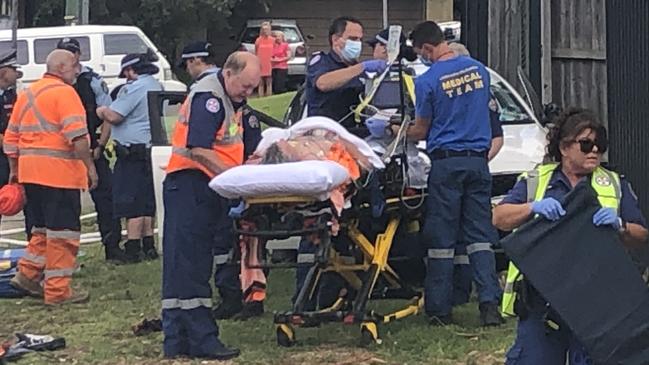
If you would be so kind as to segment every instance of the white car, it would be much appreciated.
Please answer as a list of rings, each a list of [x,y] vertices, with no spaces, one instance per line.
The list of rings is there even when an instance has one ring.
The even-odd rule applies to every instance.
[[[82,64],[90,67],[104,79],[111,90],[125,80],[117,78],[121,70],[120,63],[122,58],[128,53],[144,53],[149,48],[155,51],[159,59],[156,63],[160,70],[158,74],[154,75],[161,83],[164,89],[168,91],[187,91],[186,85],[175,78],[173,74],[169,63],[153,43],[139,28],[133,26],[80,25],[76,26],[67,26],[17,29],[17,60],[24,75],[20,81],[23,87],[41,78],[46,68],[45,61],[47,56],[62,38],[74,38],[79,41],[82,53],[80,60]],[[11,30],[0,30],[0,52],[6,52],[13,48]]]
[[[540,123],[541,114],[540,109],[534,106],[534,110],[510,84],[494,71],[489,69],[491,76],[491,92],[499,105],[504,137],[504,145],[497,157],[490,162],[490,167],[493,177],[493,185],[492,194],[495,199],[504,194],[512,187],[520,173],[532,169],[542,161],[544,154],[546,130]],[[165,175],[164,170],[171,154],[171,147],[169,143],[178,106],[184,99],[185,93],[160,92],[149,94],[150,116],[160,116],[152,120],[151,130],[153,138],[152,159],[155,194],[156,198],[158,227],[162,227],[164,215],[162,200],[162,183]],[[306,104],[303,89],[296,94],[289,107],[284,118],[284,125],[290,125],[306,116]],[[427,69],[423,65],[411,64],[418,75]],[[528,81],[520,75],[526,90],[530,90]],[[533,94],[527,98],[533,103],[536,98]],[[162,238],[162,228],[157,235]]]

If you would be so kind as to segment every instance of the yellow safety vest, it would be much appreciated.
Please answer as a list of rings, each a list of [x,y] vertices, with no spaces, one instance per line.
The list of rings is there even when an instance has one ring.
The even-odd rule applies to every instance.
[[[602,206],[619,210],[619,206],[621,198],[620,178],[618,174],[598,166],[592,174],[591,185],[597,194],[599,202]],[[556,163],[540,165],[537,169],[524,173],[519,176],[519,180],[524,178],[527,179],[527,192],[528,202],[537,201],[543,199],[553,173],[559,164]],[[503,294],[502,303],[502,313],[507,316],[515,317],[514,305],[516,301],[517,294],[515,289],[522,283],[523,276],[515,265],[510,262],[507,274],[505,289]]]

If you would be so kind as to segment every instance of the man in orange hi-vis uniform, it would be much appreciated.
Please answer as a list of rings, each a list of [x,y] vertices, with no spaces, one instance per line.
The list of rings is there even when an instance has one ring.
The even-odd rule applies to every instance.
[[[87,302],[89,294],[71,289],[70,284],[80,240],[80,190],[96,187],[98,180],[90,149],[84,109],[80,99],[72,85],[80,69],[79,63],[71,52],[64,50],[54,50],[47,58],[47,71],[44,77],[19,94],[4,139],[4,151],[9,158],[10,168],[10,181],[16,181],[24,185],[27,199],[26,211],[33,220],[32,236],[27,247],[25,256],[19,261],[19,271],[11,283],[15,287],[23,290],[32,296],[43,297],[46,305],[52,305]]]

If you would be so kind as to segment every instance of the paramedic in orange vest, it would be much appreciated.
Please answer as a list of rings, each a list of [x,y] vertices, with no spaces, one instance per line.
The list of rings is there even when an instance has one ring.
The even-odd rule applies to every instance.
[[[182,106],[172,139],[172,154],[167,169],[167,176],[163,184],[163,199],[165,210],[163,245],[162,320],[164,335],[164,356],[170,358],[183,356],[221,360],[231,359],[239,355],[239,350],[227,348],[219,339],[219,332],[211,311],[212,303],[212,294],[209,282],[212,271],[215,235],[223,227],[231,224],[228,201],[210,189],[207,184],[213,177],[228,169],[243,164],[244,154],[242,108],[260,81],[260,63],[255,55],[245,52],[236,52],[228,57],[222,70],[197,82]]]
[[[72,86],[80,70],[80,66],[73,53],[65,50],[54,50],[47,57],[47,71],[44,77],[19,94],[4,139],[4,151],[9,158],[10,168],[10,181],[16,181],[24,185],[27,201],[26,210],[33,222],[32,235],[23,258],[19,261],[19,271],[12,281],[12,285],[34,296],[44,297],[45,305],[54,305],[86,302],[89,297],[88,293],[71,289],[70,284],[80,240],[80,191],[84,189],[95,189],[98,179],[90,149],[85,110],[79,97]]]

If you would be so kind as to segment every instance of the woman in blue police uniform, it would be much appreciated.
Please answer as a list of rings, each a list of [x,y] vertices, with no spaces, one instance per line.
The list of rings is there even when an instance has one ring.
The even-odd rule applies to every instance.
[[[153,238],[153,218],[155,214],[155,203],[152,170],[150,159],[151,136],[147,93],[162,90],[160,83],[153,77],[159,70],[153,63],[157,58],[150,52],[146,54],[129,54],[122,59],[120,77],[127,77],[128,83],[121,88],[116,100],[108,107],[102,106],[97,109],[98,117],[112,125],[112,136],[116,144],[117,160],[114,167],[113,186],[114,217],[127,219],[127,240],[125,246],[126,256],[130,262],[138,262],[142,259],[154,259],[158,257]]]
[[[491,132],[488,107],[490,78],[485,66],[470,57],[458,56],[449,48],[438,25],[431,21],[418,24],[411,34],[414,48],[423,63],[431,66],[428,71],[416,79],[415,86],[417,104],[415,124],[408,129],[408,137],[418,140],[426,139],[427,147],[432,163],[428,184],[423,240],[427,248],[427,272],[425,282],[425,310],[433,325],[451,323],[455,248],[458,242],[465,242],[477,285],[481,324],[487,326],[499,325],[503,322],[498,308],[501,292],[495,270],[495,259],[491,245],[497,238],[497,233],[491,223],[490,199],[491,191],[491,178],[487,160],[491,139]]]
[[[609,206],[600,208],[593,217],[593,224],[597,226],[607,226],[618,231],[623,243],[629,247],[636,247],[647,240],[646,221],[639,208],[637,198],[626,180],[600,166],[601,158],[607,147],[606,131],[591,112],[581,109],[570,109],[557,118],[549,132],[546,159],[549,163],[537,167],[538,176],[551,173],[547,186],[540,186],[541,177],[535,181],[537,196],[528,196],[529,173],[523,175],[506,197],[493,211],[493,221],[496,227],[505,231],[513,230],[536,215],[552,220],[558,220],[565,212],[559,201],[584,179],[590,181],[597,194],[600,185],[611,186],[611,180],[620,180],[619,191],[621,197],[611,204],[620,208]],[[524,303],[525,313],[521,313],[521,303],[511,303],[519,318],[516,341],[507,354],[507,364],[565,364],[567,355],[570,364],[588,364],[588,358],[568,327],[558,318],[551,319],[559,324],[558,329],[551,329],[546,324],[546,320],[552,313],[546,302],[533,287],[529,286]],[[508,295],[514,295],[506,290],[503,307],[504,312],[510,311],[505,304]]]

